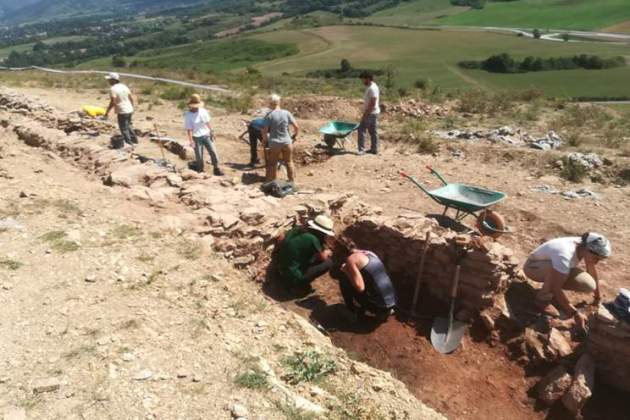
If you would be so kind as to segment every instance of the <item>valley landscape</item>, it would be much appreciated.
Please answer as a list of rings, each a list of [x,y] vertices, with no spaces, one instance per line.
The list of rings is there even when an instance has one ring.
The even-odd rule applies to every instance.
[[[381,419],[625,419],[630,409],[630,326],[588,295],[571,293],[570,301],[588,316],[588,334],[579,334],[569,317],[547,320],[530,312],[537,285],[523,274],[522,266],[530,251],[546,240],[596,230],[613,243],[613,256],[600,263],[602,303],[611,302],[628,283],[630,170],[630,0],[400,1],[248,1],[244,0],[84,2],[0,0],[0,414],[5,420],[54,418]],[[396,314],[383,323],[355,319],[344,309],[334,270],[313,282],[310,292],[287,292],[272,265],[276,237],[289,228],[324,213],[334,219],[336,236],[328,243],[338,267],[351,243],[375,251],[385,263],[400,299]],[[298,191],[281,199],[263,194],[264,164],[248,168],[249,146],[240,137],[246,121],[262,114],[271,93],[278,93],[302,129],[295,146]],[[407,173],[432,189],[442,185],[425,167],[435,168],[445,179],[508,194],[496,207],[511,231],[495,239],[480,235],[472,217],[456,223],[442,215],[443,208],[401,175]],[[379,120],[382,149],[378,156],[356,154],[356,133],[329,149],[319,130],[330,121],[359,121],[364,89],[356,73],[374,70],[385,109]],[[112,149],[116,121],[86,116],[84,106],[107,106],[109,90],[103,75],[80,71],[118,72],[137,97],[133,123],[140,141],[135,148]],[[193,155],[182,126],[182,114],[192,93],[200,93],[210,114],[224,176],[189,169]],[[462,267],[461,287],[456,302],[456,319],[466,324],[466,334],[455,353],[442,355],[431,346],[432,319],[448,314],[448,295],[456,264]],[[426,245],[427,263],[423,274],[419,261]],[[134,78],[130,75],[161,77],[169,82]],[[413,309],[412,298],[418,283],[419,305]]]

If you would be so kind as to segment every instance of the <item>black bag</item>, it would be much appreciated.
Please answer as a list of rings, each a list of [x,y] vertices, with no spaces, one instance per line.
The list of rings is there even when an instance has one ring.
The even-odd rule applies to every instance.
[[[113,149],[122,149],[124,146],[124,139],[122,135],[115,135],[111,137],[110,142],[110,147]]]
[[[265,183],[261,186],[261,190],[267,194],[271,195],[278,198],[282,198],[297,191],[296,186],[291,182],[283,181],[274,181]]]

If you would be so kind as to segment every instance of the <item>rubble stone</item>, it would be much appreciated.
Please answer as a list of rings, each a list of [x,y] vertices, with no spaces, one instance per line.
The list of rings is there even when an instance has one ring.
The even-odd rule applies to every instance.
[[[570,387],[573,379],[564,366],[560,365],[555,368],[544,377],[537,386],[538,396],[540,401],[547,405],[551,405],[556,401],[561,398]]]
[[[592,357],[587,353],[580,357],[576,366],[573,377],[573,381],[570,387],[561,400],[563,404],[574,416],[580,414],[581,410],[592,395],[594,386],[595,363]]]

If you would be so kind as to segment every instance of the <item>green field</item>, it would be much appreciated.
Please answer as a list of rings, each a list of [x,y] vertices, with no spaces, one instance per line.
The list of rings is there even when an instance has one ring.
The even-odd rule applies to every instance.
[[[8,47],[4,48],[0,48],[0,59],[6,58],[13,50],[20,53],[31,50],[35,43],[27,43]],[[73,41],[78,41],[86,39],[88,37],[80,36],[66,36],[62,37],[55,37],[41,41],[46,44],[51,45],[57,43]]]
[[[277,59],[299,53],[294,43],[287,43],[287,40],[273,43],[266,42],[262,40],[250,38],[236,38],[238,39],[219,40],[204,42],[199,42],[187,45],[143,52],[132,58],[144,66],[160,68],[182,68],[205,72],[210,71],[224,71],[243,68],[261,61]]]
[[[412,87],[416,80],[428,79],[432,85],[445,90],[480,88],[496,91],[536,88],[543,90],[547,96],[580,97],[630,97],[630,66],[606,70],[573,70],[534,72],[518,74],[499,74],[476,70],[464,70],[456,64],[463,60],[482,60],[494,54],[508,52],[516,59],[521,60],[527,56],[546,57],[571,56],[581,54],[598,55],[604,58],[630,54],[624,45],[591,42],[571,43],[549,42],[513,35],[467,30],[412,29],[366,26],[344,26],[338,25],[317,28],[260,32],[222,40],[215,40],[149,51],[127,58],[128,64],[136,60],[140,66],[138,72],[149,73],[154,69],[192,70],[201,73],[205,72],[238,71],[252,65],[267,76],[278,76],[286,73],[302,76],[313,70],[338,68],[341,59],[346,58],[357,68],[384,69],[387,65],[395,70],[395,87]],[[324,78],[308,85],[321,87],[324,82],[336,89],[345,86],[353,86],[354,80],[327,82]],[[110,68],[112,59],[101,59],[82,64],[81,68]]]
[[[356,26],[334,26],[296,31],[275,31],[253,35],[254,38],[273,43],[291,41],[297,43],[300,50],[299,54],[257,64],[257,68],[266,74],[303,73],[311,70],[337,67],[342,58],[347,58],[356,67],[382,68],[390,64],[397,72],[396,83],[400,86],[411,86],[415,80],[425,78],[445,89],[480,87],[492,90],[538,88],[543,89],[546,94],[556,96],[630,96],[630,67],[599,71],[591,70],[559,71],[519,74],[493,74],[480,71],[471,71],[458,68],[457,63],[462,60],[482,60],[493,54],[507,52],[520,59],[530,55],[544,57],[592,54],[608,57],[629,54],[626,46],[598,43],[561,43],[547,42],[510,35],[471,31],[419,30]]]
[[[425,25],[431,23],[436,19],[461,13],[467,12],[470,8],[464,7],[451,6],[450,0],[413,0],[415,1],[403,2],[393,8],[389,8],[375,13],[362,20],[370,22],[387,25],[402,26],[402,25],[413,26]]]
[[[459,14],[434,20],[432,23],[443,25],[490,26],[529,28],[589,30],[602,29],[630,19],[630,0],[519,0],[507,2],[488,2],[485,8],[481,10],[472,10]]]

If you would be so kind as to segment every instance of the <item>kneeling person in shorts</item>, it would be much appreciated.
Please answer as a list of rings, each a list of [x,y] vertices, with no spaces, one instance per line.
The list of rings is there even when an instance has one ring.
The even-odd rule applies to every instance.
[[[600,301],[599,280],[596,265],[602,260],[610,256],[612,252],[610,242],[604,236],[597,233],[588,232],[579,237],[565,237],[554,239],[542,244],[531,253],[524,265],[524,274],[532,280],[543,284],[536,297],[537,306],[548,315],[555,316],[560,315],[551,302],[554,298],[559,307],[569,316],[573,316],[579,328],[584,329],[586,318],[570,302],[563,290],[567,290],[584,293],[593,293],[596,303]],[[586,272],[577,266],[583,260]]]

